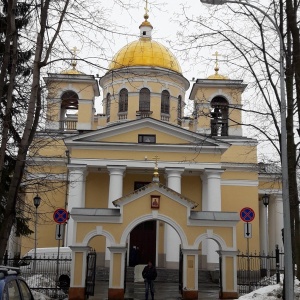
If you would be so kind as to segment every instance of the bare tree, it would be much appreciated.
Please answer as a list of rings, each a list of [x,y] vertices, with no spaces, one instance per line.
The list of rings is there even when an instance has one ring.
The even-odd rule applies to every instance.
[[[248,134],[258,135],[260,142],[273,147],[273,152],[277,153],[277,161],[270,154],[267,158],[269,162],[278,163],[281,156],[281,149],[280,140],[281,136],[280,121],[280,114],[281,104],[279,90],[279,38],[275,31],[274,27],[265,16],[250,8],[240,5],[223,6],[221,8],[214,6],[209,8],[199,16],[191,17],[184,13],[184,20],[180,21],[183,29],[179,34],[182,45],[180,49],[182,54],[190,58],[194,55],[195,63],[204,63],[205,59],[199,60],[204,49],[217,48],[224,56],[221,62],[221,70],[228,70],[236,80],[242,78],[249,82],[243,109],[246,114],[243,125],[248,127]],[[299,131],[299,91],[300,87],[299,78],[300,67],[299,62],[300,57],[299,38],[299,3],[291,0],[270,1],[257,4],[271,16],[278,25],[284,40],[285,50],[285,64],[287,104],[287,137],[289,184],[293,249],[294,258],[297,265],[297,277],[300,278],[300,250],[298,186],[296,173],[298,166],[298,146],[295,132]]]
[[[4,47],[1,51],[0,95],[1,102],[0,135],[0,182],[9,181],[5,189],[0,189],[0,200],[5,199],[1,216],[5,222],[1,222],[0,233],[0,258],[3,257],[12,226],[16,223],[16,219],[19,197],[20,185],[23,179],[30,148],[37,130],[43,124],[44,104],[44,94],[42,76],[46,71],[61,70],[63,65],[67,60],[64,54],[70,57],[69,43],[74,42],[84,44],[90,49],[97,49],[97,57],[75,57],[100,68],[99,57],[106,61],[104,41],[112,42],[114,34],[122,32],[120,27],[114,25],[109,21],[109,16],[96,1],[70,0],[60,1],[40,0],[42,1],[25,0],[26,4],[29,8],[26,14],[30,20],[23,29],[18,29],[18,8],[21,1],[15,0],[2,0],[5,5],[6,23],[6,32],[0,32]],[[28,78],[21,83],[17,71],[20,66],[20,58],[18,54],[21,49],[31,49],[32,57],[27,63],[31,71]],[[135,4],[120,0],[115,0],[113,3],[126,9]],[[16,93],[21,97],[23,102],[16,102]],[[10,163],[9,174],[7,172],[7,163]]]

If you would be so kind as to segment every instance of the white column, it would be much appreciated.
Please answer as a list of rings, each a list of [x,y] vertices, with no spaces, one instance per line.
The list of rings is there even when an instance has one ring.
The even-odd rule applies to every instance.
[[[210,211],[221,211],[221,176],[224,170],[220,169],[205,169],[204,174],[205,179],[204,181],[205,185],[204,190],[206,195],[206,199],[203,199],[202,203],[204,207],[203,206],[203,210]],[[203,245],[207,252],[207,265],[208,269],[212,269],[218,268],[219,260],[219,256],[217,252],[219,250],[218,246],[216,242],[210,239],[208,239]]]
[[[87,165],[68,165],[69,173],[69,181],[68,202],[68,206],[67,208],[69,212],[74,208],[83,208],[85,205],[85,189],[86,175]],[[70,218],[67,225],[66,230],[67,228],[66,237],[66,246],[72,245],[75,241],[75,237],[76,231],[74,227],[74,219]]]
[[[207,178],[206,174],[203,174],[199,177],[201,177],[202,183],[202,211],[208,211],[208,204],[207,185]],[[207,240],[204,240],[202,243],[202,254],[203,256],[207,256],[208,250]]]
[[[224,171],[225,170],[219,169],[205,169],[206,183],[206,188],[207,198],[205,202],[205,206],[207,207],[207,211],[221,211],[221,176]]]
[[[123,179],[124,173],[126,169],[126,166],[122,166],[120,165],[112,166],[107,166],[107,167],[110,177],[109,186],[108,207],[109,208],[115,208],[114,204],[113,206],[113,201],[123,196]],[[110,254],[111,254],[108,247],[110,247],[111,246],[107,238],[106,240],[105,263],[105,266],[109,266],[110,260]]]
[[[164,242],[166,257],[166,268],[178,268],[179,258],[179,247],[181,242],[178,234],[169,224],[165,224]],[[181,175],[185,168],[166,168],[165,171],[167,175],[167,184],[169,188],[177,192],[177,193],[181,193]]]
[[[115,207],[112,202],[117,199],[123,196],[123,176],[125,169],[126,171],[126,166],[107,166],[107,168],[109,172],[110,178],[109,187],[109,191],[108,208],[113,208]]]
[[[274,252],[275,250],[276,245],[278,245],[279,249],[283,249],[282,234],[281,230],[284,226],[283,221],[283,207],[282,194],[273,194],[270,200],[269,207],[269,250]]]

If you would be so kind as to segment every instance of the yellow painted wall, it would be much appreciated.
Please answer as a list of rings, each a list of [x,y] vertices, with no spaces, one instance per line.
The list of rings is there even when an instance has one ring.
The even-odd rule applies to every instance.
[[[234,275],[233,266],[233,258],[231,257],[225,257],[226,263],[226,267],[224,271],[225,271],[226,277],[226,282],[225,280],[226,286],[226,291],[232,291],[234,290],[233,273]]]
[[[48,98],[52,99],[53,98],[60,98],[63,93],[64,92],[70,90],[74,91],[79,95],[79,99],[91,99],[94,97],[94,93],[93,86],[89,83],[80,82],[72,83],[60,81],[56,81],[54,82],[50,82],[47,87],[48,89]]]
[[[267,178],[264,180],[260,180],[259,183],[259,189],[269,189],[281,192],[282,184],[281,177],[275,177],[275,176],[272,178]]]
[[[88,158],[103,159],[107,158],[114,159],[120,159],[141,160],[145,160],[145,156],[149,160],[153,160],[153,155],[158,155],[161,161],[173,161],[184,162],[188,161],[193,162],[205,162],[210,161],[211,163],[220,162],[220,157],[218,153],[214,154],[203,154],[199,155],[196,153],[192,153],[172,152],[172,156],[167,152],[155,152],[155,153],[148,151],[138,151],[138,146],[135,151],[125,151],[125,150],[121,152],[117,150],[102,150],[104,151],[92,149],[88,152],[80,149],[74,149],[72,152],[72,156],[78,158],[83,158],[90,159]],[[160,167],[158,162],[158,168]]]
[[[81,123],[87,123],[91,124],[93,121],[93,102],[87,103],[83,103],[79,101],[78,118],[78,122]]]
[[[59,102],[51,102],[53,103],[48,102],[47,105],[47,113],[46,117],[47,121],[53,121],[51,122],[59,121],[60,119],[60,109],[61,103]]]
[[[104,253],[106,248],[106,237],[102,236],[97,236],[95,237],[94,237],[89,241],[88,246],[95,250],[96,252],[100,252]]]
[[[75,264],[74,281],[74,286],[81,286],[82,282],[82,277],[81,279],[82,274],[83,262],[83,253],[76,253],[75,251]]]
[[[157,72],[153,73],[153,79],[155,80],[148,80],[152,73],[153,72],[149,70],[145,76],[141,74],[141,75],[126,73],[128,74],[115,74],[114,84],[111,86],[111,78],[107,78],[102,80],[104,99],[109,92],[111,96],[110,123],[119,120],[119,93],[122,88],[126,88],[128,91],[129,99],[128,106],[127,119],[133,120],[136,119],[136,112],[139,111],[139,91],[145,87],[149,89],[151,98],[150,105],[150,111],[152,111],[151,117],[157,119],[161,119],[161,92],[164,90],[168,90],[170,94],[170,103],[169,122],[177,125],[177,111],[178,103],[177,99],[180,94],[184,102],[185,90],[185,82],[183,78],[171,77],[160,74]],[[106,112],[106,102],[104,108]],[[143,80],[145,77],[146,81]]]
[[[196,289],[195,288],[195,256],[193,255],[187,255],[187,284],[186,288],[192,290]]]
[[[189,199],[197,203],[198,205],[195,210],[199,210],[199,212],[202,208],[202,182],[200,176],[182,176],[182,183],[181,194],[188,198]]]
[[[160,195],[160,192],[152,192],[123,206],[123,224],[109,224],[93,222],[89,223],[82,222],[78,222],[77,227],[77,237],[76,242],[81,243],[87,233],[93,230],[100,225],[103,229],[108,231],[115,237],[116,243],[120,243],[120,238],[128,223],[129,224],[138,217],[148,214],[152,214],[151,205],[151,195]],[[188,233],[187,237],[190,244],[193,244],[195,239],[201,234],[207,232],[207,228],[213,229],[214,233],[220,234],[225,241],[230,246],[232,246],[232,231],[228,228],[187,226],[187,217],[186,208],[179,203],[161,194],[159,213],[170,217],[171,219],[176,220],[179,226]]]
[[[121,142],[134,143],[138,143],[138,136],[139,134],[148,135],[146,134],[152,135],[156,135],[156,143],[159,144],[171,144],[175,145],[180,144],[187,144],[186,140],[181,139],[174,135],[170,135],[166,133],[160,132],[152,128],[148,128],[146,127],[141,129],[133,130],[125,134],[124,133],[120,134],[114,136],[101,139],[102,142]]]
[[[122,255],[118,253],[114,253],[113,256],[113,271],[112,269],[113,275],[114,273],[112,285],[117,288],[121,286],[121,263]]]
[[[199,116],[198,121],[198,128],[210,128],[210,121],[211,119],[209,115],[210,109],[211,111],[210,105],[210,101],[218,94],[226,96],[230,106],[228,111],[229,116],[228,125],[232,128],[241,128],[241,123],[242,115],[241,110],[239,106],[235,107],[235,105],[241,104],[241,96],[242,90],[241,88],[225,87],[218,88],[209,86],[211,87],[200,87],[197,91],[195,98],[195,102],[199,104],[199,108],[198,113]]]
[[[257,162],[257,156],[256,147],[255,145],[251,146],[240,146],[232,145],[222,156],[222,162],[246,163],[251,163],[256,164]]]
[[[254,220],[251,222],[252,226],[252,237],[249,241],[250,251],[259,251],[259,244],[260,246],[259,237],[259,211],[258,192],[257,187],[229,186],[222,186],[222,195],[223,199],[222,204],[222,211],[232,211],[239,212],[245,207],[249,207],[253,209],[256,215]],[[247,246],[247,242],[244,236],[244,222],[240,221],[237,226],[237,245],[239,250],[246,253]]]
[[[47,139],[35,139],[31,147],[30,148],[30,153],[33,154],[41,156],[50,157],[62,157],[66,158],[65,150],[66,152],[66,147],[63,140],[59,139],[51,139],[45,138]]]
[[[33,204],[33,199],[37,193],[41,198],[41,203],[38,209],[37,236],[37,247],[54,247],[58,246],[58,242],[59,241],[55,240],[56,224],[53,218],[53,214],[57,208],[65,208],[66,191],[65,189],[66,187],[65,182],[51,182],[43,181],[39,192],[35,191],[31,193],[26,194],[26,200],[27,205],[24,211],[28,217],[33,221],[29,223],[31,231],[34,231],[35,213],[35,207]],[[22,237],[21,242],[21,255],[23,255],[30,250],[34,248],[34,233],[28,237]],[[63,245],[61,240],[60,246]],[[43,192],[44,188],[47,192]]]
[[[85,190],[86,194],[86,198],[85,207],[88,208],[107,208],[108,204],[109,181],[109,174],[107,173],[109,172],[105,173],[89,172],[86,178],[86,188]]]
[[[222,175],[222,180],[246,180],[257,181],[258,179],[257,173],[249,169],[249,171],[248,172],[244,171],[234,171],[226,170]]]

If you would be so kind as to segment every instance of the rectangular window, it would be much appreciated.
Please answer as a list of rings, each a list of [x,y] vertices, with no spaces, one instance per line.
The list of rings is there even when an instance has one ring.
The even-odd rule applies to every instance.
[[[138,143],[156,143],[156,135],[138,135]]]

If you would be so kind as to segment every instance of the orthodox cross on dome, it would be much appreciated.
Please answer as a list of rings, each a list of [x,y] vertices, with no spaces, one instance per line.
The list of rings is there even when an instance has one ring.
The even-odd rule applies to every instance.
[[[145,12],[144,17],[146,21],[149,17],[148,12],[149,12],[148,5],[148,0],[145,0],[145,3],[146,5],[144,9],[145,9]]]
[[[218,61],[218,57],[221,56],[218,52],[217,50],[214,54],[211,55],[216,57],[215,62],[215,66],[214,71],[215,69],[216,74],[218,74],[219,68]]]
[[[71,50],[70,48],[71,54],[72,52],[72,57],[71,64],[74,70],[75,70],[75,68],[77,64],[77,62],[75,58],[76,58],[76,55],[79,51],[75,45]]]
[[[158,165],[158,160],[160,159],[159,156],[155,155],[157,156],[154,156],[153,158],[155,161],[155,166],[157,169]]]
[[[155,182],[159,182],[159,178],[158,167],[158,162],[159,158],[157,155],[152,158],[155,159],[155,165],[154,170],[153,177],[152,181]]]

